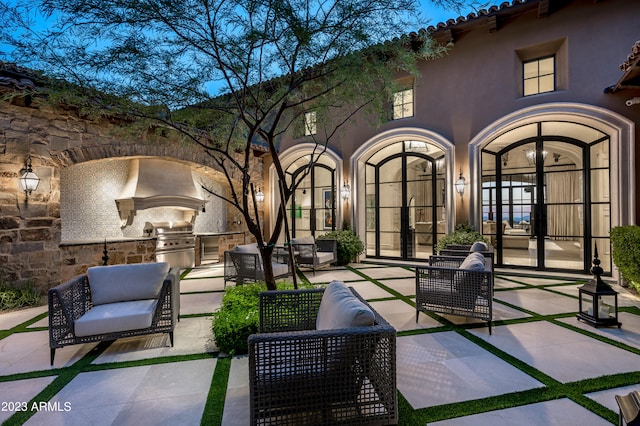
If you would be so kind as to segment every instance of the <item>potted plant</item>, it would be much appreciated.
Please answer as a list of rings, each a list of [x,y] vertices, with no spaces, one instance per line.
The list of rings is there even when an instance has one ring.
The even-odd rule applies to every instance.
[[[436,253],[443,249],[448,245],[471,245],[476,242],[484,242],[489,245],[490,244],[489,240],[468,224],[460,224],[455,227],[454,232],[447,235],[440,239],[436,245],[435,249]]]
[[[345,223],[342,229],[343,230],[333,231],[318,237],[319,238],[329,238],[337,240],[337,265],[347,265],[357,257],[364,252],[364,244],[357,234],[351,229],[349,225]]]

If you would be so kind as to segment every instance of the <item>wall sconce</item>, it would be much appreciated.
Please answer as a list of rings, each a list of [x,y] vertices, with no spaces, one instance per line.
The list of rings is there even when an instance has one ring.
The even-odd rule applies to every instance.
[[[456,190],[460,195],[462,197],[464,193],[466,182],[466,180],[462,174],[462,170],[460,168],[460,174],[459,178],[455,183],[455,188]]]
[[[37,189],[40,179],[32,170],[32,165],[30,156],[27,156],[26,169],[22,169],[20,172],[22,173],[21,177],[19,178],[21,190],[25,193],[25,202],[27,201],[30,194]]]
[[[340,194],[342,199],[346,201],[347,200],[349,199],[350,195],[350,188],[345,179],[343,186],[341,187]]]
[[[263,202],[265,198],[265,194],[262,192],[260,188],[258,188],[258,190],[255,195],[256,201],[260,203]]]
[[[501,156],[502,164],[503,162],[503,167],[506,167],[508,165],[509,153],[510,152],[507,152]]]

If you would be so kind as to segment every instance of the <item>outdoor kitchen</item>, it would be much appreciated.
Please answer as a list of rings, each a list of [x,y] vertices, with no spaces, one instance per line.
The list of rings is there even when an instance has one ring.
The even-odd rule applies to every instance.
[[[202,171],[192,170],[189,164],[161,159],[135,158],[131,159],[113,159],[81,163],[61,170],[60,183],[61,250],[74,253],[74,261],[65,261],[71,275],[82,267],[78,263],[96,264],[98,253],[111,259],[109,263],[130,263],[156,261],[167,261],[173,266],[183,268],[195,267],[201,263],[201,257],[206,253],[206,262],[211,263],[218,261],[219,257],[211,253],[212,247],[223,250],[230,245],[243,244],[246,236],[234,216],[229,221],[226,203],[204,190],[202,185],[220,194],[224,187]],[[77,257],[85,255],[86,259],[78,262]]]

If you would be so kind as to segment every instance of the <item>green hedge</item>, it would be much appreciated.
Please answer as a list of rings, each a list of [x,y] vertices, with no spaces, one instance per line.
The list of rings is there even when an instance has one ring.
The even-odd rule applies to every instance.
[[[227,288],[223,297],[220,309],[213,313],[212,329],[217,347],[223,352],[232,355],[246,354],[248,350],[247,340],[249,335],[259,332],[259,294],[267,290],[266,284],[262,282],[247,284]],[[289,282],[282,282],[277,284],[278,289],[293,289],[293,284]],[[299,288],[304,287],[299,284]]]
[[[631,286],[640,292],[640,226],[633,225],[613,227],[610,231],[610,236],[612,248],[612,257],[614,262],[619,269],[622,276]]]

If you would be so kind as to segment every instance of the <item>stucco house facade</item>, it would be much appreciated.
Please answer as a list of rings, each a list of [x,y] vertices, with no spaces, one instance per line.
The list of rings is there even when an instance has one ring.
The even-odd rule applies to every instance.
[[[430,255],[437,240],[460,223],[468,223],[490,238],[496,248],[497,266],[588,273],[596,245],[605,271],[612,272],[608,234],[611,227],[637,223],[637,148],[640,86],[636,77],[640,3],[615,0],[597,1],[523,1],[515,0],[423,29],[449,48],[447,55],[421,63],[419,78],[398,77],[405,88],[395,96],[388,121],[375,128],[364,120],[352,120],[341,139],[330,143],[324,160],[298,189],[290,205],[293,235],[320,234],[348,222],[366,244],[366,258],[418,261]],[[313,148],[310,135],[283,140],[281,158],[293,177]],[[265,165],[265,180],[274,184],[274,172]],[[277,196],[266,209],[272,214],[277,207]],[[455,191],[462,176],[464,193]],[[349,188],[347,198],[340,197],[342,187]]]

